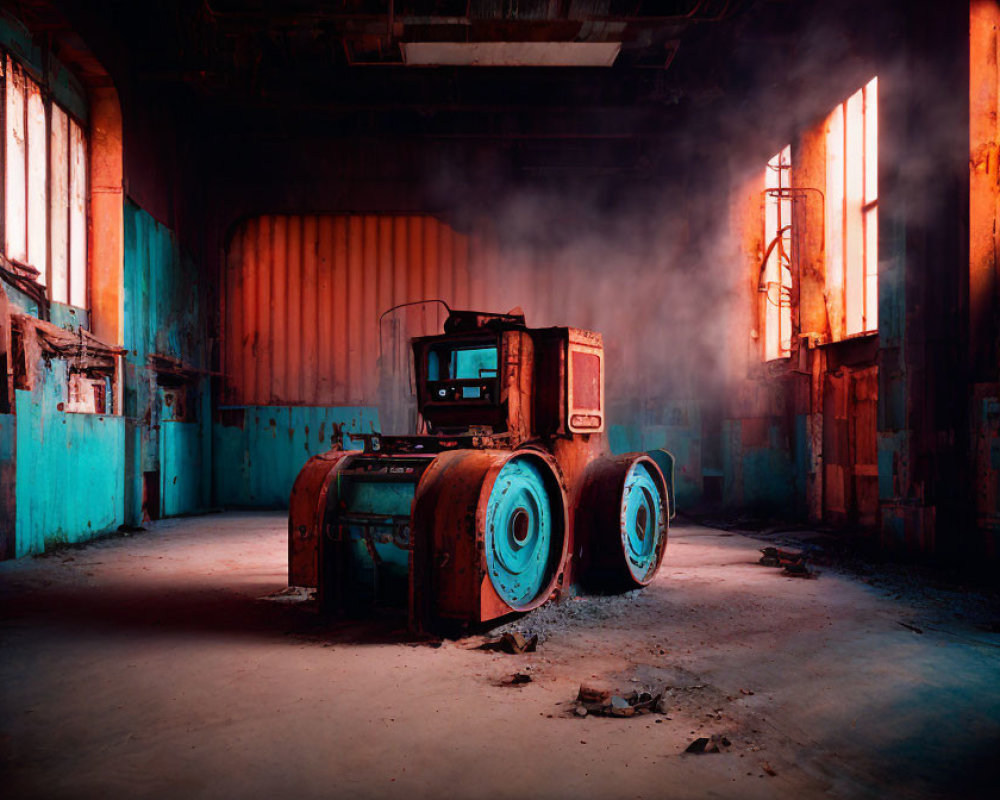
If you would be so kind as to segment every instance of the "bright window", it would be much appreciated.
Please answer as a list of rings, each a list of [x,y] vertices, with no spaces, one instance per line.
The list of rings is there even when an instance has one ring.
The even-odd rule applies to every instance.
[[[789,145],[768,161],[765,173],[764,216],[764,262],[760,285],[763,304],[764,358],[770,360],[787,357],[791,347],[792,235],[791,155]]]
[[[20,267],[37,271],[36,281],[46,288],[51,301],[87,308],[87,180],[88,158],[86,135],[83,126],[61,107],[50,100],[39,84],[8,54],[0,52],[4,144],[2,168],[3,256]]]
[[[826,286],[832,309],[832,327],[834,338],[875,331],[878,327],[877,279],[878,275],[877,98],[877,78],[873,78],[868,84],[834,109],[827,125],[826,200]]]

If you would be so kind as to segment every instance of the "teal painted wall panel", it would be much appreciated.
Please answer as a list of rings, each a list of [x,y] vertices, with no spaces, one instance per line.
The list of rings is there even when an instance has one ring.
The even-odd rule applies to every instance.
[[[43,67],[44,61],[41,48],[36,44],[29,30],[25,24],[7,12],[0,12],[0,46],[10,51],[22,66],[29,70],[36,79],[41,79],[44,71]]]
[[[0,10],[0,45],[12,53],[15,58],[31,75],[38,83],[44,83],[47,76],[49,88],[57,102],[85,122],[88,118],[88,105],[86,99],[86,91],[78,78],[50,53],[46,55],[24,23],[10,14]]]
[[[188,394],[195,399],[194,419],[176,419],[176,406],[167,405],[162,387],[156,391],[159,409],[158,452],[160,475],[161,516],[175,516],[207,510],[211,504],[211,429],[210,386],[207,378],[197,382]]]
[[[222,506],[252,508],[286,508],[294,480],[303,465],[309,457],[329,450],[335,424],[344,426],[345,433],[370,431],[379,427],[377,409],[369,407],[307,407],[301,406],[269,407],[262,406],[243,408],[243,426],[214,422],[213,429],[214,485],[216,502]],[[361,446],[348,438],[345,442],[345,448]]]
[[[878,478],[879,500],[884,502],[893,500],[896,496],[896,486],[903,481],[897,477],[897,471],[905,457],[907,450],[908,437],[906,432],[885,433],[880,431],[877,438]]]
[[[655,424],[640,425],[633,424],[616,424],[607,426],[609,446],[613,453],[643,452],[654,449],[666,449],[676,458],[674,480],[675,502],[680,509],[697,504],[702,499],[703,485],[700,424],[697,428],[687,425]],[[700,419],[694,414],[695,419]]]
[[[198,423],[187,423],[171,421],[163,421],[160,426],[161,480],[161,511],[163,516],[174,516],[204,510],[209,506],[206,477],[210,475],[210,466],[203,463],[202,440],[202,425]]]
[[[794,512],[796,502],[791,461],[787,450],[776,448],[755,448],[746,450],[743,456],[743,505],[748,508],[779,514],[783,516],[791,516]]]
[[[16,418],[14,414],[0,414],[0,558],[11,558],[15,556],[16,512]]]
[[[38,554],[57,544],[81,542],[117,528],[124,520],[124,419],[119,416],[66,413],[58,410],[57,404],[65,400],[66,368],[63,362],[53,361],[50,370],[43,370],[34,391],[16,391],[17,435],[16,494],[17,512],[16,535],[16,555]]]
[[[751,446],[743,441],[742,420],[724,420],[723,425],[723,497],[726,507],[746,509],[759,513],[774,514],[786,517],[793,516],[802,499],[796,495],[796,470],[793,460],[793,452],[781,420],[769,422],[767,445]]]
[[[637,451],[641,449],[641,442],[642,438],[641,431],[637,426],[627,425],[609,425],[607,432],[609,446],[613,453],[618,454]]]
[[[168,422],[155,374],[149,367],[150,354],[168,355],[195,369],[207,369],[209,316],[213,291],[206,277],[181,247],[171,231],[129,200],[124,209],[125,250],[125,347],[129,351],[125,361],[125,414],[136,421],[129,447],[127,515],[130,525],[141,525],[143,472],[159,472],[161,516],[195,513],[210,507],[212,465],[209,379],[196,380],[191,392],[196,421]]]
[[[11,305],[22,313],[25,313],[35,317],[39,317],[39,309],[37,301],[15,287],[4,281],[2,289],[7,294],[7,299]]]
[[[60,327],[74,330],[82,328],[90,329],[89,312],[85,309],[52,301],[49,308],[49,321]],[[33,315],[37,316],[37,308]]]
[[[143,370],[148,366],[148,356],[153,352],[172,356],[191,366],[204,369],[208,366],[206,335],[208,328],[208,282],[189,256],[182,251],[171,231],[133,203],[126,202],[124,216],[125,240],[125,346],[129,351],[128,362],[134,369]],[[131,402],[144,400],[143,386],[137,381],[131,388],[139,393]]]
[[[39,363],[35,389],[16,392],[16,417],[6,414],[0,425],[0,476],[12,490],[0,493],[0,514],[13,525],[13,555],[38,554],[56,544],[81,542],[125,524],[142,524],[143,471],[161,471],[161,513],[169,515],[204,511],[211,505],[212,443],[209,377],[198,379],[191,395],[197,411],[192,422],[161,423],[160,391],[147,359],[152,352],[171,356],[196,369],[207,369],[209,316],[214,290],[168,229],[130,202],[125,203],[125,325],[124,416],[69,414],[58,409],[67,392],[66,363],[57,359]],[[51,321],[65,328],[88,324],[87,311],[54,303]],[[6,289],[16,307],[37,315],[38,309],[23,293]]]
[[[125,490],[125,508],[126,524],[136,526],[141,525],[141,503],[143,488],[143,479],[142,472],[135,467],[141,462],[141,442],[143,435],[141,421],[126,417],[125,422],[124,480]],[[136,508],[131,507],[133,503],[137,503]]]
[[[810,466],[810,451],[808,429],[808,416],[804,414],[796,414],[794,420],[793,459],[794,493],[795,511],[796,516],[801,519],[806,517],[808,512],[807,489]]]
[[[722,425],[722,443],[723,503],[728,507],[736,507],[742,503],[742,428],[739,420],[723,420]]]
[[[657,445],[650,437],[646,438],[647,443],[643,449],[653,449],[660,447],[672,453],[676,460],[674,468],[674,484],[675,500],[677,507],[682,509],[699,503],[703,497],[702,440],[700,431],[685,427],[667,426],[661,439],[663,443]]]
[[[0,464],[13,463],[15,454],[16,434],[16,417],[12,414],[0,414]]]

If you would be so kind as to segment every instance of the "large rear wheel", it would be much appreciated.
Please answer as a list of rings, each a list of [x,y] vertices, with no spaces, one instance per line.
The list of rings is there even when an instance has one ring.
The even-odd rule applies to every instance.
[[[647,585],[654,577],[661,563],[667,542],[669,519],[669,503],[666,482],[656,463],[647,455],[631,453],[608,458],[592,463],[586,476],[576,517],[577,535],[586,548],[583,560],[583,581],[597,591],[619,591]]]
[[[658,567],[664,541],[667,535],[666,504],[660,481],[648,461],[636,460],[629,469],[625,478],[620,505],[621,517],[621,535],[627,570],[635,582],[641,585],[647,584]]]
[[[531,604],[550,581],[552,565],[557,536],[553,535],[554,518],[550,484],[542,470],[530,457],[514,456],[502,467],[496,478],[488,500],[484,544],[489,577],[499,597],[516,610]]]

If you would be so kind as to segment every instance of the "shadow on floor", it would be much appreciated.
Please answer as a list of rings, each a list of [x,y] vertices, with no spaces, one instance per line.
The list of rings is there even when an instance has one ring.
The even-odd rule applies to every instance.
[[[24,626],[67,629],[75,634],[83,632],[115,636],[218,635],[270,639],[281,636],[322,644],[434,644],[440,641],[415,636],[408,631],[405,613],[381,609],[362,619],[329,619],[319,613],[313,600],[290,603],[273,602],[265,597],[275,589],[273,583],[262,584],[254,594],[241,594],[227,587],[104,583],[95,586],[50,586],[30,593],[8,592],[0,600],[0,625],[8,630]]]

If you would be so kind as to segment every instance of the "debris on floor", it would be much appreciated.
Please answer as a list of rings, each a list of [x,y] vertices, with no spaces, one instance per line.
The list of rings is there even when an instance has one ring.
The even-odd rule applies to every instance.
[[[915,633],[919,634],[923,634],[925,632],[920,627],[904,621],[898,621],[899,625]]]
[[[766,761],[761,761],[761,767],[764,772],[773,777],[777,775],[777,773],[770,764]]]
[[[259,598],[261,600],[282,603],[300,603],[314,599],[316,590],[310,588],[295,586],[290,586]]]
[[[520,686],[533,681],[532,677],[525,673],[515,673],[501,680],[500,685],[505,686]]]
[[[783,569],[782,574],[790,577],[811,578],[816,578],[819,573],[812,570],[803,562],[803,563],[792,564],[788,565]]]
[[[772,567],[783,567],[791,564],[800,563],[803,559],[803,554],[780,549],[772,546],[768,546],[761,549],[762,557],[758,560],[761,565]]]
[[[662,691],[654,694],[648,691],[637,690],[625,695],[615,695],[611,691],[581,685],[577,696],[574,712],[577,716],[584,717],[590,715],[625,717],[655,713],[665,714],[667,712],[666,699]]]
[[[709,737],[699,737],[692,741],[685,750],[686,753],[699,754],[719,753],[728,749],[731,745],[731,741],[725,736],[721,734],[714,734]]]
[[[758,560],[761,565],[772,567],[783,567],[782,574],[790,577],[813,578],[817,577],[819,573],[809,568],[806,563],[806,559],[804,554],[780,549],[771,545],[760,550],[762,557]]]
[[[536,651],[539,638],[537,633],[527,640],[520,632],[503,633],[500,637],[485,640],[474,649],[497,651],[517,655]]]

